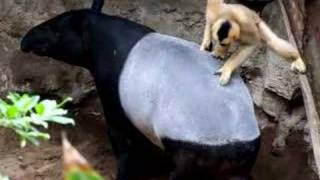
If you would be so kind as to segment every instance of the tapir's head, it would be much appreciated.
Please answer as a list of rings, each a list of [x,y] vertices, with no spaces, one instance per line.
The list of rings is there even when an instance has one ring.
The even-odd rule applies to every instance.
[[[82,26],[85,14],[78,11],[71,11],[58,16],[43,23],[31,29],[23,38],[21,42],[21,50],[25,52],[31,52],[37,55],[42,56],[46,56],[66,62],[72,64],[76,65],[81,64],[81,62],[85,56],[85,48],[83,44],[83,30]]]
[[[25,52],[31,52],[37,55],[42,56],[46,56],[51,57],[55,59],[63,61],[73,65],[84,65],[87,59],[85,40],[86,20],[89,14],[91,14],[94,12],[100,12],[103,5],[103,0],[94,0],[92,7],[92,9],[82,10],[77,10],[66,12],[36,26],[27,32],[27,33],[23,38],[21,42],[21,50]]]

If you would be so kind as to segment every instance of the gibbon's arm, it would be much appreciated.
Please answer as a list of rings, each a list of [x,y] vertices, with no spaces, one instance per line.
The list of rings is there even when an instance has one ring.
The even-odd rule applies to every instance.
[[[202,41],[201,48],[199,49],[204,50],[208,49],[212,41],[212,26],[214,22],[213,22],[216,17],[219,13],[218,10],[219,12],[220,5],[224,3],[224,0],[208,0],[207,4],[206,17],[206,22],[203,39]]]
[[[231,45],[227,45],[221,46],[217,41],[215,45],[215,46],[212,52],[212,55],[218,58],[224,59],[225,58],[225,54],[226,54],[230,46]]]
[[[279,55],[287,60],[287,61],[292,62],[291,69],[291,70],[301,72],[299,73],[303,73],[307,70],[305,64],[299,54],[298,50],[292,45],[290,43],[279,37],[270,29],[266,23],[262,21],[262,22],[259,23],[259,29],[261,36],[262,39],[266,45]]]
[[[204,51],[209,48],[210,44],[212,40],[211,33],[212,35],[211,31],[211,27],[212,25],[209,19],[207,19],[206,22],[204,33],[204,35],[201,47],[200,49]]]
[[[234,70],[238,68],[241,64],[247,60],[250,54],[255,50],[256,46],[257,45],[240,45],[239,49],[234,53],[232,55],[226,62],[221,69],[218,70],[217,73],[221,73],[220,82],[221,85],[225,85],[228,84]]]

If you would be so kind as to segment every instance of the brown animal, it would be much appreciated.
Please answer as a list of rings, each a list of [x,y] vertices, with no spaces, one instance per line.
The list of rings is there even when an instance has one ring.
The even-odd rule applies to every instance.
[[[217,72],[217,73],[221,74],[220,81],[220,85],[226,85],[229,81],[234,70],[240,66],[243,62],[247,60],[249,55],[255,50],[256,46],[262,43],[266,45],[282,57],[291,62],[291,70],[303,73],[306,71],[306,67],[296,48],[288,42],[278,37],[258,15],[258,14],[243,5],[237,4],[227,4],[222,0],[208,0],[206,14],[206,24],[203,41],[201,46],[201,50],[207,50],[213,39],[216,43],[212,53],[215,57],[224,58],[226,53],[231,45],[237,42],[240,44],[239,49],[234,53],[231,56]]]

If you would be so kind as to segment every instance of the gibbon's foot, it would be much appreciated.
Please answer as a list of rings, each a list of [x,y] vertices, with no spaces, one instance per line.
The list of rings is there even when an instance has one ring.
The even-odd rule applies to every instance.
[[[305,64],[301,58],[299,58],[295,60],[291,65],[291,69],[292,71],[296,71],[300,73],[304,73],[306,72],[306,68]]]
[[[215,75],[221,75],[222,73],[222,68],[218,69],[214,74]]]
[[[223,67],[221,68],[213,74],[216,75],[220,75],[220,80],[219,78],[220,84],[220,85],[224,86],[228,84],[232,75],[232,71],[228,68],[223,68]]]

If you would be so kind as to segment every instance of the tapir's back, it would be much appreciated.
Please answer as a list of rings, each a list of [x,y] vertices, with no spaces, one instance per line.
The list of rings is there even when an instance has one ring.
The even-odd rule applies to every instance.
[[[161,139],[165,138],[207,145],[222,145],[234,142],[243,141],[250,141],[256,139],[259,135],[259,131],[255,117],[251,97],[247,88],[239,76],[235,74],[228,86],[219,86],[219,77],[213,74],[221,65],[219,61],[212,58],[209,53],[199,51],[199,46],[193,43],[180,39],[155,33],[151,33],[138,42],[131,51],[128,57],[120,78],[120,95],[123,108],[135,126],[157,145],[162,146]]]

